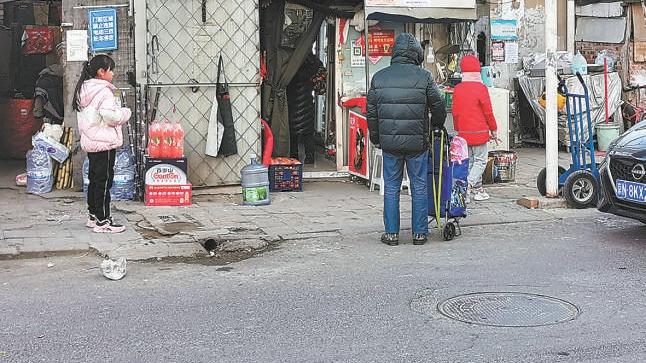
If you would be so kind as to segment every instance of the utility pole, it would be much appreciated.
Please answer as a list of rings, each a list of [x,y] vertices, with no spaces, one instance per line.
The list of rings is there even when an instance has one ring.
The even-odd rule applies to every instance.
[[[546,80],[546,106],[545,129],[546,135],[545,139],[546,175],[546,191],[548,197],[558,197],[558,125],[557,102],[557,85],[558,87],[556,60],[557,40],[557,0],[545,0],[545,32],[546,66],[545,72]]]
[[[570,54],[574,54],[575,48],[575,31],[576,13],[575,0],[567,0],[567,12],[566,10],[567,18],[567,50]]]

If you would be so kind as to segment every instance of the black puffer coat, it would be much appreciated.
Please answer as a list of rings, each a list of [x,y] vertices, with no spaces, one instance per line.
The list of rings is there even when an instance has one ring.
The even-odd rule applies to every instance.
[[[430,129],[429,120],[429,110],[431,114],[430,125],[443,128],[446,116],[445,102],[439,92],[432,75],[429,71],[420,68],[423,58],[423,51],[419,43],[412,34],[404,33],[398,36],[395,42],[390,66],[378,72],[373,76],[367,100],[367,118],[371,142],[381,147],[384,151],[400,154],[417,154],[428,149]]]

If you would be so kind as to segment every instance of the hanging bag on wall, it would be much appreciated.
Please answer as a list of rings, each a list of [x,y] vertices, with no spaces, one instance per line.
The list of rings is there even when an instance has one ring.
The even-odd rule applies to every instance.
[[[223,60],[221,54],[218,63],[218,69],[216,85],[217,111],[217,116],[218,122],[224,126],[224,130],[219,150],[219,154],[225,156],[233,155],[238,153],[236,140],[236,136],[232,111],[230,96],[228,88],[228,84],[224,70]]]

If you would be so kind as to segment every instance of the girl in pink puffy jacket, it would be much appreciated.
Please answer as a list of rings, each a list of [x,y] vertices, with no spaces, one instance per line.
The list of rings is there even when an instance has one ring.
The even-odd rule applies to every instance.
[[[110,211],[110,191],[113,181],[116,150],[123,145],[122,126],[131,118],[131,110],[121,106],[114,94],[116,88],[112,83],[115,61],[107,55],[97,55],[84,65],[83,71],[76,87],[73,102],[73,107],[77,114],[81,148],[87,152],[89,161],[89,183],[87,197],[89,216],[86,226],[98,233],[119,233],[125,231],[125,226],[115,223],[112,218]]]

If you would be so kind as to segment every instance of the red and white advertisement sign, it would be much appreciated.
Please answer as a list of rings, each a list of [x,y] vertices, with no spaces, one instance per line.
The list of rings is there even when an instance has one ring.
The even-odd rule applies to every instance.
[[[145,206],[187,206],[191,205],[192,191],[192,184],[187,184],[183,185],[145,185]]]
[[[152,167],[146,171],[145,180],[145,185],[170,185],[187,184],[187,178],[186,174],[182,169],[175,165],[169,164],[159,164]]]
[[[369,137],[368,132],[368,126],[366,117],[358,113],[349,110],[349,149],[348,154],[349,172],[354,175],[359,176],[368,180],[369,175],[368,166],[369,161],[368,156]]]
[[[395,35],[394,30],[377,30],[369,29],[369,56],[374,57],[388,56],[392,56],[393,49],[395,40]]]

